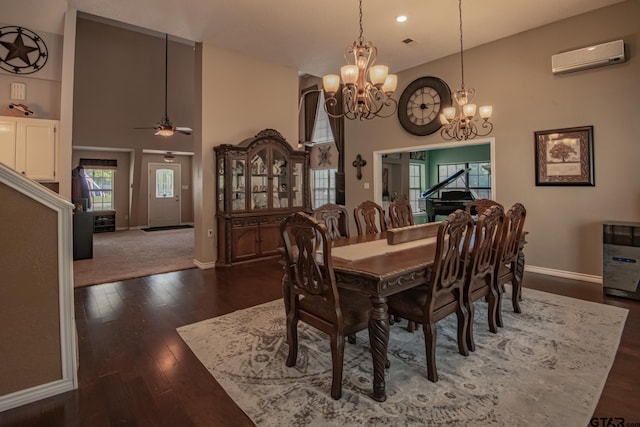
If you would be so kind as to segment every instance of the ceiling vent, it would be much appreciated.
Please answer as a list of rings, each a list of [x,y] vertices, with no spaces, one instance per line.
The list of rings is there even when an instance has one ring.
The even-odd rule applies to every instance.
[[[624,44],[623,40],[618,40],[552,55],[552,73],[556,74],[572,72],[581,70],[624,62],[625,60]]]

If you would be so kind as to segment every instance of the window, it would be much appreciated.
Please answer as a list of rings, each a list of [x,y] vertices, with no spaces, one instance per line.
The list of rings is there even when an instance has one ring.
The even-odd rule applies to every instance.
[[[155,187],[156,198],[170,198],[174,197],[174,171],[170,169],[157,169],[156,172],[156,189]]]
[[[326,203],[335,203],[336,198],[335,195],[335,175],[338,169],[314,169],[312,172],[312,199],[313,204],[312,208],[315,209]]]
[[[409,163],[409,202],[412,208],[412,212],[419,212],[419,198],[421,194],[423,169],[424,169],[424,165],[419,163]]]
[[[475,198],[486,198],[491,199],[491,183],[489,171],[490,171],[490,162],[465,162],[467,163],[438,164],[438,182],[442,181],[462,169],[468,169],[468,171],[459,177],[442,191],[453,190],[463,190],[470,191]]]
[[[311,176],[311,183],[312,205],[314,209],[326,203],[335,203],[336,198],[335,191],[335,175],[338,169],[334,168],[324,169],[312,168],[310,172]],[[313,135],[312,142],[317,143],[322,143],[333,142],[333,135],[329,123],[329,118],[324,108],[324,93],[320,92],[318,103],[318,107]]]
[[[325,110],[324,105],[325,101],[324,94],[321,90],[318,102],[318,107],[312,140],[312,142],[317,143],[333,142],[334,140],[332,132],[330,126],[329,122],[329,118]]]
[[[91,201],[91,206],[94,211],[107,210],[113,210],[115,209],[113,201],[113,184],[115,171],[112,169],[94,169],[85,167],[84,172],[87,179]]]

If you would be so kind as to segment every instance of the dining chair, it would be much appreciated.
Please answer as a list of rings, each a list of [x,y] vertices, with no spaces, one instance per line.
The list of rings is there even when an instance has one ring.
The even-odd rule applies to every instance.
[[[386,231],[386,224],[384,212],[381,206],[374,202],[369,200],[361,203],[361,204],[354,208],[354,217],[358,235],[361,236],[367,234],[375,234]]]
[[[436,322],[455,312],[457,319],[457,340],[459,353],[465,356],[469,354],[467,342],[468,313],[464,301],[464,287],[467,273],[468,253],[474,223],[468,212],[458,209],[444,220],[439,227],[438,231],[434,263],[427,279],[427,285],[409,289],[398,294],[392,295],[388,298],[388,313],[423,325],[427,365],[427,376],[430,381],[438,382],[436,363]]]
[[[409,202],[404,198],[399,198],[390,204],[388,210],[389,210],[390,228],[396,228],[414,225],[414,220],[412,212],[412,208]]]
[[[327,203],[313,210],[313,216],[324,223],[327,228],[327,234],[329,239],[334,240],[343,237],[350,237],[349,228],[349,221],[348,212],[345,206],[329,203]]]
[[[519,257],[524,224],[526,217],[526,208],[520,203],[516,203],[505,213],[505,220],[503,228],[501,255],[500,261],[496,267],[495,280],[495,286],[498,291],[498,303],[497,322],[498,326],[502,327],[501,308],[502,295],[504,291],[504,284],[511,282],[512,286],[512,293],[511,298],[514,312],[521,313],[520,305],[522,282],[521,271],[518,267]]]
[[[281,222],[280,229],[284,244],[284,252],[285,274],[283,278],[283,295],[285,302],[287,338],[289,347],[286,366],[291,367],[296,365],[298,350],[298,341],[297,324],[301,321],[329,335],[332,360],[332,375],[331,398],[341,399],[345,337],[367,328],[369,319],[370,301],[367,296],[338,288],[332,266],[331,247],[327,234],[327,226],[316,219],[302,212],[298,212],[290,215]]]
[[[469,324],[467,332],[467,344],[470,351],[475,351],[475,344],[473,336],[474,319],[475,313],[474,302],[483,297],[488,302],[487,317],[490,332],[497,333],[498,291],[495,287],[494,274],[501,255],[500,250],[505,215],[503,210],[499,205],[495,204],[483,211],[478,211],[479,215],[473,233],[473,242],[470,249],[470,256],[464,292],[465,298],[465,304],[469,313]]]
[[[465,206],[466,211],[472,215],[479,215],[484,212],[488,208],[490,208],[495,205],[500,207],[500,209],[504,211],[503,205],[493,200],[485,198],[476,199],[467,203]]]

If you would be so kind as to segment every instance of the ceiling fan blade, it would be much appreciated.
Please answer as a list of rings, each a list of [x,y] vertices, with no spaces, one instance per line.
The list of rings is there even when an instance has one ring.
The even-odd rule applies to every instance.
[[[191,128],[187,127],[177,127],[176,126],[175,131],[186,135],[192,135],[190,134],[194,131]]]
[[[140,130],[146,130],[157,129],[157,127],[135,127],[131,129]]]

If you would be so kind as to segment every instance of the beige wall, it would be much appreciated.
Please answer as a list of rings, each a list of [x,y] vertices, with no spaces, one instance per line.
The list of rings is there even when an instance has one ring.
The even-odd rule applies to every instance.
[[[77,32],[73,116],[73,145],[84,147],[114,148],[109,157],[123,159],[123,166],[118,168],[116,194],[117,228],[134,228],[148,225],[147,175],[149,162],[162,162],[162,156],[143,153],[145,149],[152,150],[193,152],[193,135],[178,134],[167,138],[155,136],[153,129],[133,129],[137,127],[152,127],[164,115],[165,55],[165,42],[163,37],[156,37],[91,20],[79,18],[77,22]],[[176,126],[194,127],[194,45],[173,41],[170,36],[168,55],[168,116]],[[189,188],[182,191],[182,222],[193,223],[193,189],[191,175],[191,156],[177,156],[176,161],[182,165],[182,183]],[[77,165],[77,157],[74,149],[72,168]],[[117,150],[127,150],[131,153],[123,153]]]
[[[298,128],[297,107],[298,78],[296,69],[279,66],[216,47],[210,43],[204,43],[201,47],[201,59],[202,86],[200,91],[201,101],[201,136],[201,146],[195,148],[196,155],[193,164],[200,164],[201,168],[196,170],[195,177],[195,258],[199,263],[206,264],[216,260],[216,239],[207,238],[207,229],[213,229],[215,234],[215,199],[216,183],[215,164],[213,148],[220,144],[236,144],[266,128],[276,129],[295,147],[297,143]]]
[[[0,213],[0,271],[2,275],[0,283],[0,345],[2,360],[0,364],[0,396],[2,396],[62,379],[62,367],[60,333],[58,258],[57,212],[0,182],[0,197],[3,207]]]
[[[478,90],[477,104],[493,104],[495,129],[490,136],[495,138],[495,158],[496,198],[506,206],[521,201],[529,211],[525,226],[530,233],[526,250],[527,265],[597,276],[601,276],[601,225],[604,220],[640,220],[640,182],[637,177],[640,154],[638,139],[640,132],[637,103],[640,98],[640,64],[638,54],[640,3],[635,0],[622,3],[503,39],[465,52],[465,84]],[[595,154],[595,187],[535,187],[533,131],[585,125],[594,125]],[[368,122],[350,121],[346,124],[346,195],[348,208],[352,208],[362,200],[373,198],[373,184],[368,191],[363,188],[365,182],[373,183],[372,150],[443,143],[438,133],[424,137],[411,136],[402,129],[396,117]],[[628,56],[627,63],[562,75],[553,75],[550,68],[551,56],[560,52],[617,39],[624,39]],[[458,54],[399,73],[398,97],[411,81],[421,76],[432,75],[444,79],[454,91],[460,86],[460,59]],[[357,181],[351,162],[360,153],[369,164],[363,169],[363,181]]]

